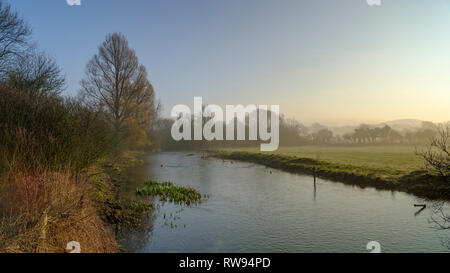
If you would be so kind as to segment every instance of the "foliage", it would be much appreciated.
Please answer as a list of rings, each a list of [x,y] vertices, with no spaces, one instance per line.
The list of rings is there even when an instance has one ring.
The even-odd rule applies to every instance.
[[[160,182],[153,180],[149,180],[145,182],[145,187],[136,189],[136,195],[159,196],[162,201],[168,201],[180,204],[182,203],[188,205],[202,201],[202,195],[198,191],[194,189],[189,187],[177,186],[170,182]]]
[[[0,91],[0,143],[2,160],[4,168],[16,161],[27,163],[28,168],[45,167],[55,169],[68,167],[74,171],[78,171],[88,166],[97,159],[109,153],[114,145],[111,127],[105,122],[101,112],[97,112],[84,106],[73,100],[67,100],[57,97],[42,97],[38,99],[31,97],[28,93],[18,90],[13,91],[3,87]]]

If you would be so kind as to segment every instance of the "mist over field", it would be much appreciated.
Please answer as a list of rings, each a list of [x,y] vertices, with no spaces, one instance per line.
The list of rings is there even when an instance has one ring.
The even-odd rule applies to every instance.
[[[288,255],[271,256],[272,253],[445,252],[450,251],[450,65],[450,2],[414,0],[384,1],[216,0],[125,1],[115,0],[50,1],[0,0],[0,253],[178,253],[186,256],[173,255],[149,256],[149,267],[161,263],[168,271],[229,269],[231,262],[245,263],[248,269],[273,269],[269,263],[280,264]],[[221,262],[211,260],[207,253],[218,253]],[[238,253],[248,253],[248,260],[233,256]]]

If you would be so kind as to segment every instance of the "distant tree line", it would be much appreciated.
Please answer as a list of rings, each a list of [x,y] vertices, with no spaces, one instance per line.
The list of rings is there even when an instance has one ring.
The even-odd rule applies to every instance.
[[[437,133],[438,129],[437,125],[430,122],[423,122],[422,126],[423,127],[415,131],[406,131],[400,132],[391,128],[390,126],[386,125],[379,127],[372,127],[366,124],[363,124],[356,128],[353,133],[343,135],[343,140],[349,143],[372,143],[409,144],[421,144],[425,143],[434,137]]]
[[[438,129],[438,125],[431,122],[423,122],[422,127],[413,131],[413,130],[398,131],[392,128],[388,125],[374,126],[363,124],[355,128],[353,132],[341,135],[333,133],[332,129],[318,123],[315,123],[310,126],[306,126],[297,120],[280,115],[280,146],[287,146],[323,144],[424,144],[437,135]],[[186,141],[185,140],[177,141],[173,140],[171,136],[171,128],[174,122],[174,119],[160,118],[154,124],[153,131],[154,143],[156,148],[164,150],[190,150],[220,147],[248,147],[259,146],[260,141],[240,140],[242,141],[215,141],[198,140]],[[248,117],[246,123],[246,134],[248,137]],[[193,129],[193,122],[194,116],[191,119]],[[207,122],[206,117],[203,122]],[[223,130],[225,133],[225,124]]]

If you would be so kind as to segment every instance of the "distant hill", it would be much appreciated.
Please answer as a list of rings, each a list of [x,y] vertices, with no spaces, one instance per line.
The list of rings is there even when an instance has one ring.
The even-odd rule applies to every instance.
[[[402,119],[400,120],[396,120],[384,122],[377,125],[378,126],[382,126],[387,125],[394,129],[399,131],[403,131],[407,130],[409,131],[413,131],[417,130],[421,128],[424,121],[415,119]]]

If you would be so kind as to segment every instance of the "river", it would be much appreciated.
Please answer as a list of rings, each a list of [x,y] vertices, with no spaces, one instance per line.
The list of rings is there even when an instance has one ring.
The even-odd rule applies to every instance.
[[[130,180],[124,188],[125,194],[133,195],[136,188],[142,186],[145,179],[155,179],[161,181],[170,181],[176,184],[190,186],[209,196],[208,200],[196,206],[182,208],[178,205],[158,202],[162,207],[153,213],[153,217],[140,229],[126,232],[121,242],[127,251],[136,252],[339,252],[368,252],[366,246],[369,241],[376,241],[380,243],[382,252],[449,252],[442,242],[449,233],[435,229],[430,221],[432,214],[431,203],[427,203],[427,208],[419,213],[414,204],[424,202],[416,197],[405,193],[377,190],[370,188],[361,188],[320,179],[314,184],[314,179],[309,176],[292,174],[250,163],[210,158],[203,158],[201,153],[177,152],[169,152],[147,155],[145,165],[128,170],[126,175]]]

